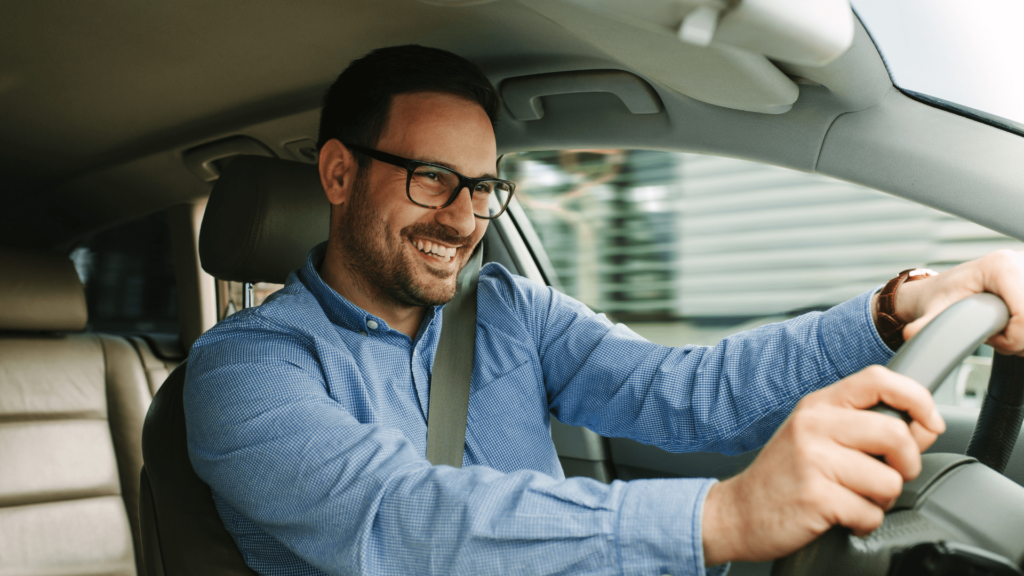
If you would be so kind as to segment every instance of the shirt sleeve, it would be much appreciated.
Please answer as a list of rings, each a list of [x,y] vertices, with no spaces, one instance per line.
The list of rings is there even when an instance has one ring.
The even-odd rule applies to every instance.
[[[871,292],[823,312],[812,312],[785,322],[770,324],[725,338],[716,346],[667,347],[651,343],[621,324],[613,325],[604,315],[592,313],[585,305],[550,288],[514,276],[491,274],[487,279],[495,298],[486,305],[505,305],[522,318],[538,349],[551,411],[561,422],[587,427],[604,436],[629,438],[673,452],[707,451],[735,454],[758,448],[766,442],[803,396],[873,364],[884,364],[893,355],[877,334],[869,308]]]
[[[430,465],[400,432],[381,423],[360,423],[329,396],[312,345],[268,324],[256,314],[246,314],[227,329],[215,328],[198,341],[190,355],[184,395],[190,457],[197,474],[210,485],[217,498],[304,561],[327,574],[522,574],[567,573],[648,575],[704,573],[700,528],[704,499],[714,479],[649,480],[607,485],[581,477],[560,481],[531,470],[505,474],[480,465],[461,469]],[[245,559],[262,573],[275,573],[249,552]]]

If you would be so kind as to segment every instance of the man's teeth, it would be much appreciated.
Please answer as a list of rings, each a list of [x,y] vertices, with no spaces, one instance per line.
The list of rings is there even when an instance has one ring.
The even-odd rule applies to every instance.
[[[457,248],[453,247],[446,247],[429,241],[415,240],[414,243],[417,249],[425,253],[430,254],[446,262],[450,261],[456,254]]]

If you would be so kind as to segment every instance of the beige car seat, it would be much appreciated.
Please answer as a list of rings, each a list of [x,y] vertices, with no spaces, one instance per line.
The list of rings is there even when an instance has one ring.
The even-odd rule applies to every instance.
[[[64,255],[47,252],[0,248],[0,570],[3,574],[120,575],[142,574],[137,479],[142,466],[141,435],[144,416],[160,378],[166,373],[167,364],[155,358],[144,341],[84,332],[87,321],[86,297],[72,262]]]

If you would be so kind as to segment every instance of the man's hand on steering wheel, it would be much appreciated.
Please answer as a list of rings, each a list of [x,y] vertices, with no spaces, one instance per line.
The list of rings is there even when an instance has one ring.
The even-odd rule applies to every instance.
[[[903,285],[897,294],[896,311],[901,320],[907,323],[903,332],[904,338],[908,340],[940,313],[954,303],[974,294],[988,292],[1000,296],[1007,305],[1011,317],[1004,332],[994,336],[987,343],[1003,354],[1024,355],[1024,251],[1000,250],[978,259],[961,264],[936,276]]]
[[[705,504],[703,522],[705,562],[710,566],[734,560],[758,561],[782,557],[800,549],[835,524],[847,526],[856,534],[865,535],[877,528],[902,490],[903,482],[915,478],[921,471],[921,454],[946,427],[927,390],[910,379],[875,365],[804,398],[746,471],[711,488]],[[904,284],[897,293],[895,311],[907,341],[952,304],[976,293],[991,292],[1003,298],[1012,316],[1004,331],[987,341],[1000,353],[1024,355],[1024,252],[1001,250],[951,269],[939,275]],[[881,402],[908,413],[914,419],[909,427],[901,420],[866,410]],[[871,455],[883,456],[883,462]]]
[[[921,454],[946,427],[927,390],[913,381],[879,366],[873,366],[803,398],[750,467],[737,476],[713,486],[707,496],[702,520],[705,563],[709,566],[731,561],[759,561],[777,558],[798,550],[835,524],[845,525],[861,536],[879,527],[886,511],[900,494],[904,480],[914,479],[921,471]],[[909,427],[901,420],[865,410],[881,402],[909,413],[914,420]],[[884,463],[870,455],[884,456]]]

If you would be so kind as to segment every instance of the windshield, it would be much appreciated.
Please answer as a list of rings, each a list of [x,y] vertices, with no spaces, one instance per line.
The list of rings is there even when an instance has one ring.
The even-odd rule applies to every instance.
[[[977,0],[970,2],[951,0],[852,0],[855,10],[876,44],[897,87],[912,96],[1003,128],[1024,135],[1024,36],[1020,29],[1024,16],[1024,0]]]

